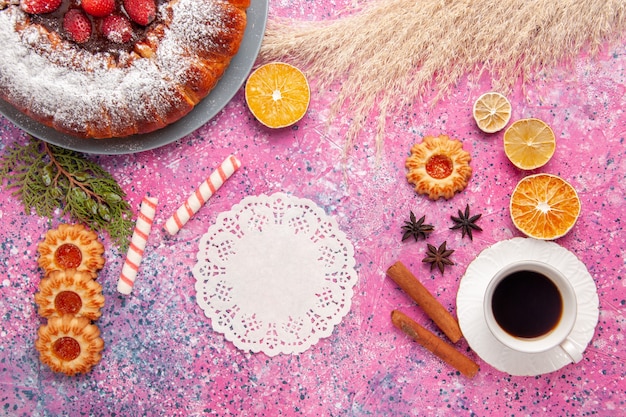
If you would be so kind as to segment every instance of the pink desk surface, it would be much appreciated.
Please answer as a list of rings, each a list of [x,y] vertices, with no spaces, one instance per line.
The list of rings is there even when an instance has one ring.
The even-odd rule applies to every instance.
[[[242,90],[211,122],[177,142],[152,151],[120,156],[89,156],[110,171],[128,194],[128,200],[136,210],[146,192],[160,199],[156,221],[132,296],[122,296],[115,291],[124,258],[104,234],[107,262],[99,277],[107,300],[99,325],[106,344],[102,361],[87,375],[71,377],[55,374],[40,363],[33,343],[41,320],[37,315],[33,297],[42,274],[36,263],[36,248],[45,232],[65,219],[50,220],[24,213],[19,202],[4,189],[0,198],[0,414],[10,416],[207,416],[323,416],[534,415],[611,416],[626,415],[626,369],[625,340],[626,284],[624,216],[626,212],[626,43],[606,47],[597,59],[579,58],[571,69],[558,69],[554,75],[512,93],[513,119],[536,116],[550,123],[559,143],[554,158],[538,171],[560,175],[576,188],[583,204],[580,219],[570,233],[557,241],[584,262],[597,285],[600,302],[599,323],[581,362],[538,377],[515,377],[499,371],[480,359],[462,339],[457,346],[482,367],[474,379],[465,378],[395,329],[390,322],[389,312],[398,307],[434,332],[439,332],[414,303],[385,276],[386,269],[398,259],[405,263],[451,312],[455,313],[456,293],[466,267],[482,250],[499,241],[519,236],[508,215],[509,198],[514,185],[526,174],[511,166],[502,151],[502,134],[487,136],[477,129],[471,116],[471,104],[489,85],[463,82],[434,108],[424,106],[390,118],[383,151],[377,156],[372,125],[363,131],[342,166],[343,137],[348,121],[336,121],[329,130],[324,129],[330,98],[314,94],[308,114],[294,127],[274,132],[259,125],[247,110]],[[193,268],[200,238],[219,215],[247,196],[279,191],[313,200],[335,218],[355,247],[358,276],[350,312],[332,334],[301,354],[270,357],[240,351],[212,328],[195,301]],[[467,189],[448,201],[433,202],[415,193],[405,179],[404,163],[411,145],[425,136],[443,133],[461,139],[471,154],[474,173]],[[236,154],[244,165],[175,237],[163,231],[165,220],[228,154]],[[401,241],[401,227],[411,211],[426,215],[437,231],[427,241],[436,245],[446,239],[456,264],[443,275],[422,263],[426,242]],[[348,3],[297,1],[271,1],[270,16],[333,16]],[[472,241],[449,229],[450,218],[467,203],[483,217]],[[0,148],[26,140],[26,135],[0,116]]]

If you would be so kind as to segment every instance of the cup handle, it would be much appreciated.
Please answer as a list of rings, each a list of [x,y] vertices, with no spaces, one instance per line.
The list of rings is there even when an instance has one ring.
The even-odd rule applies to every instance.
[[[560,346],[564,351],[571,359],[573,363],[577,363],[581,361],[583,357],[582,352],[580,352],[573,342],[568,339],[566,339],[566,340],[562,342]]]

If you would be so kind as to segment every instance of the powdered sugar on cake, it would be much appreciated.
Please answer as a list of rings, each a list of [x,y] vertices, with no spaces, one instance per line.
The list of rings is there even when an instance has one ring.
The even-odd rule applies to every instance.
[[[9,6],[0,13],[0,96],[40,122],[51,125],[59,130],[85,137],[96,136],[93,132],[106,132],[99,137],[122,136],[154,130],[170,123],[185,115],[208,91],[199,91],[200,97],[195,97],[197,84],[206,85],[205,80],[198,80],[198,66],[215,78],[207,83],[211,88],[222,74],[239,45],[245,23],[245,16],[227,2],[218,0],[179,0],[160,6],[161,23],[149,30],[143,45],[149,45],[149,52],[142,57],[135,52],[120,51],[116,57],[109,52],[90,52],[39,25],[31,24],[27,15],[16,6]],[[205,58],[199,63],[198,56]]]

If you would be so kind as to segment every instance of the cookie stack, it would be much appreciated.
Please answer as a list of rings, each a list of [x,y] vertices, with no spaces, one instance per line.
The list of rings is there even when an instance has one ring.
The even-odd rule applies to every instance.
[[[87,372],[100,361],[104,343],[100,335],[100,329],[92,322],[99,318],[105,301],[102,291],[102,287],[95,279],[99,271],[104,265],[104,248],[96,233],[79,224],[73,225],[61,224],[58,228],[47,232],[43,241],[38,246],[39,257],[38,262],[45,274],[35,295],[35,301],[38,307],[38,314],[47,319],[47,323],[40,326],[35,345],[40,354],[40,360],[54,371],[70,375]]]

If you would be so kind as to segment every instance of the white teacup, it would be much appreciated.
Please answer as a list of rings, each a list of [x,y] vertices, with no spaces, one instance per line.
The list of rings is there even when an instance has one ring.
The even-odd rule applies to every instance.
[[[496,339],[506,346],[518,352],[531,353],[540,353],[560,346],[575,364],[582,359],[582,353],[569,338],[577,318],[577,303],[575,290],[567,278],[557,269],[546,263],[527,260],[513,263],[499,270],[487,285],[484,301],[484,315],[488,327]]]

